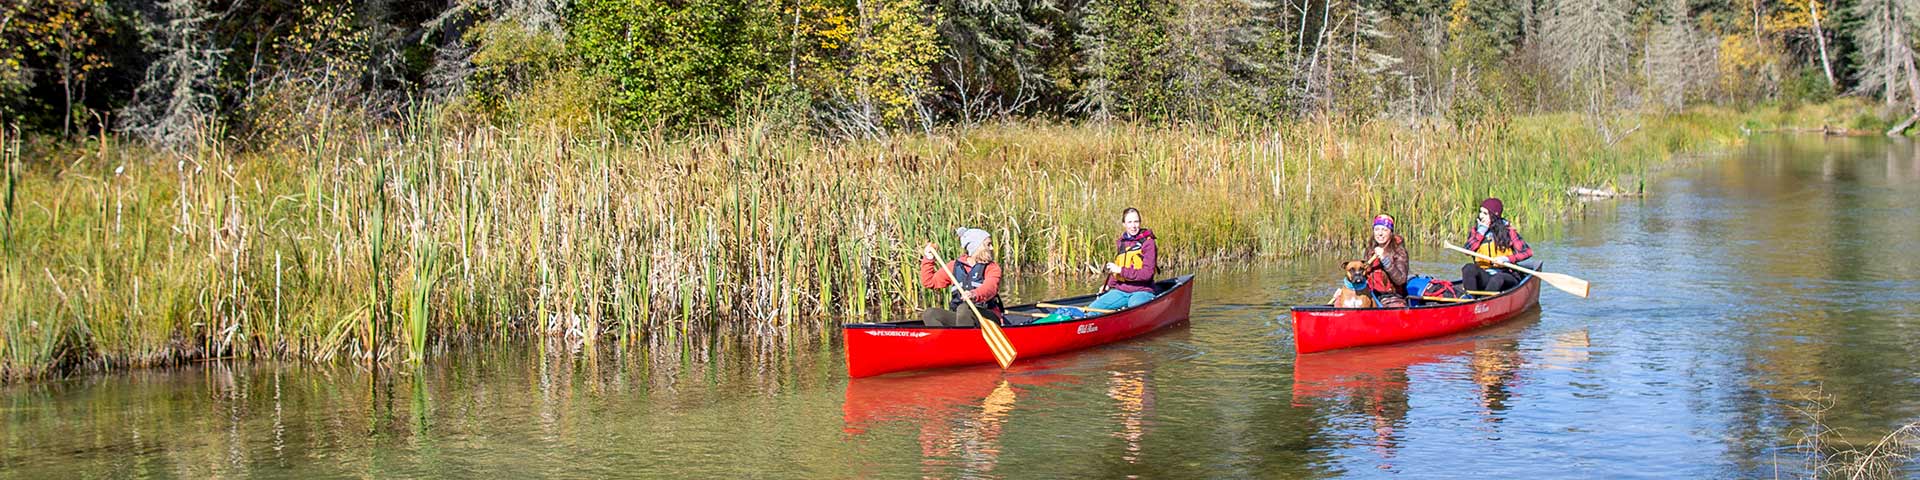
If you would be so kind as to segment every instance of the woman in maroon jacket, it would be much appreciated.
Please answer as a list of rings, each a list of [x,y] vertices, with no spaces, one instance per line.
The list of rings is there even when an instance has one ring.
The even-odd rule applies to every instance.
[[[1504,218],[1502,202],[1496,198],[1488,198],[1481,203],[1475,228],[1465,243],[1465,248],[1496,259],[1501,263],[1517,264],[1532,257],[1533,253],[1521,236]],[[1493,262],[1476,258],[1475,262],[1464,265],[1462,269],[1463,281],[1468,291],[1503,291],[1518,286],[1521,282],[1518,274]]]
[[[1139,265],[1122,265],[1111,262],[1107,264],[1108,279],[1105,290],[1088,308],[1110,310],[1134,307],[1146,303],[1154,298],[1154,277],[1156,273],[1157,247],[1153,233],[1141,226],[1142,220],[1137,209],[1129,207],[1123,210],[1121,225],[1123,229],[1116,241],[1117,252],[1123,256],[1131,256],[1131,252],[1138,251]]]

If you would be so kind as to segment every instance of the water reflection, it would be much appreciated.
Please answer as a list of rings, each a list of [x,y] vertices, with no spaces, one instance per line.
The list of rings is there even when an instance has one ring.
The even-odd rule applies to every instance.
[[[1023,388],[1073,380],[1078,378],[1059,374],[1007,372],[986,368],[965,368],[903,375],[862,378],[849,380],[843,405],[845,432],[850,435],[862,435],[884,423],[901,422],[916,425],[922,463],[928,476],[939,476],[939,470],[948,467],[949,459],[959,459],[959,466],[968,472],[983,473],[993,470],[1000,452],[999,438]]]
[[[1391,470],[1404,443],[1410,416],[1415,411],[1411,393],[1418,383],[1426,384],[1418,388],[1448,396],[1463,395],[1472,397],[1482,422],[1491,426],[1501,423],[1514,395],[1513,391],[1524,369],[1535,367],[1524,356],[1519,335],[1538,324],[1540,313],[1538,309],[1491,328],[1426,341],[1298,355],[1294,364],[1293,405],[1318,409],[1335,417],[1325,426],[1338,438],[1351,438],[1357,446],[1365,446],[1377,459],[1376,468]],[[1585,361],[1586,334],[1583,330],[1556,335],[1554,344],[1538,354],[1542,365],[1570,369]],[[1341,417],[1358,417],[1359,423],[1341,421]],[[1451,387],[1464,384],[1471,388],[1464,390]],[[1356,433],[1342,432],[1351,427]]]
[[[1501,421],[1501,414],[1507,411],[1512,394],[1512,386],[1518,376],[1522,362],[1518,349],[1518,339],[1507,338],[1488,341],[1478,346],[1471,352],[1468,364],[1471,368],[1473,383],[1478,387],[1479,401],[1488,423],[1497,423]]]
[[[1153,394],[1146,369],[1138,366],[1126,366],[1130,368],[1108,371],[1107,395],[1115,401],[1118,409],[1119,428],[1113,435],[1123,441],[1125,445],[1122,459],[1130,464],[1136,464],[1140,461],[1142,449],[1142,440],[1146,433],[1145,417],[1150,414],[1153,404]]]
[[[1058,416],[1062,398],[1037,398],[1033,396],[1074,390],[1091,383],[1100,387],[1107,404],[1100,408],[1111,421],[1107,435],[1118,440],[1117,459],[1131,466],[1141,463],[1146,447],[1156,400],[1151,369],[1154,360],[1139,350],[1116,348],[1089,352],[1082,356],[1056,356],[1023,361],[1007,371],[990,368],[969,368],[852,379],[847,383],[843,412],[844,434],[884,441],[895,437],[877,432],[897,424],[911,427],[921,456],[922,476],[948,477],[952,468],[970,476],[994,472],[1006,447],[1001,440],[1010,418],[1016,415]]]

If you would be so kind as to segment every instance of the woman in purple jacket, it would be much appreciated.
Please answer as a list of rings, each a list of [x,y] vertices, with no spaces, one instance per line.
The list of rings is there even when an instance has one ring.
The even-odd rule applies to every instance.
[[[1141,227],[1141,218],[1137,209],[1129,207],[1123,211],[1122,220],[1123,233],[1115,242],[1122,259],[1138,254],[1138,265],[1129,260],[1126,266],[1112,261],[1105,266],[1109,274],[1106,285],[1106,291],[1088,306],[1095,309],[1116,310],[1140,305],[1154,299],[1154,277],[1156,273],[1157,249],[1153,234],[1150,230]]]

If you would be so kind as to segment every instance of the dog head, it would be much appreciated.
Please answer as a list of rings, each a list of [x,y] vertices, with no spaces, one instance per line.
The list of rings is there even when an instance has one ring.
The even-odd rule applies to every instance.
[[[1368,270],[1366,264],[1360,261],[1347,261],[1342,263],[1342,268],[1345,273],[1345,277],[1348,283],[1356,285],[1365,283]]]

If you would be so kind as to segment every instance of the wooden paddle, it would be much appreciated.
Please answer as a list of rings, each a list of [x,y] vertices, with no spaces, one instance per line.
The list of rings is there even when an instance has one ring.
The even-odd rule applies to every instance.
[[[1532,275],[1553,286],[1568,293],[1584,298],[1588,298],[1590,291],[1590,282],[1570,275],[1548,272],[1540,272],[1510,263],[1496,261],[1494,258],[1444,242],[1444,247],[1453,250],[1495,263],[1501,266]]]
[[[1002,332],[999,325],[982,314],[968,295],[960,295],[967,304],[978,320],[983,337],[998,364],[1004,369],[1009,367],[1015,359],[1017,353]],[[961,284],[950,268],[950,264],[944,261],[936,251],[934,256],[940,267],[953,283],[953,287],[959,289]]]
[[[1451,303],[1465,303],[1475,301],[1471,299],[1464,299],[1440,297],[1424,296],[1417,296],[1416,298],[1421,300]]]

